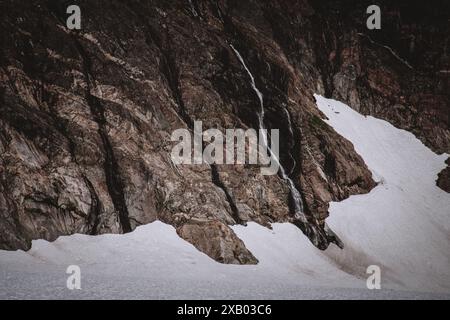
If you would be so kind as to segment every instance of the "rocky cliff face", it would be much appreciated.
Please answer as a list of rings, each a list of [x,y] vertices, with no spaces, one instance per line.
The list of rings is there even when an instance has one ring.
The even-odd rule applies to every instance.
[[[323,115],[316,109],[313,92],[345,100],[358,111],[384,118],[413,132],[428,145],[440,152],[450,152],[448,108],[448,44],[443,13],[436,8],[439,19],[430,20],[433,29],[408,20],[419,8],[406,8],[407,22],[402,21],[404,7],[390,5],[381,31],[373,33],[365,28],[365,8],[361,1],[321,4],[304,1],[131,1],[1,1],[0,111],[0,249],[28,249],[32,239],[43,238],[49,240],[72,233],[100,234],[129,232],[138,226],[158,219],[175,226],[179,235],[216,260],[225,263],[253,263],[257,261],[228,225],[253,221],[268,226],[272,222],[291,222],[297,224],[321,250],[331,242],[340,243],[324,224],[329,202],[341,200],[353,194],[369,192],[375,185],[366,166],[351,144],[322,121]],[[266,128],[280,128],[280,161],[302,197],[307,224],[296,219],[294,200],[287,181],[280,175],[262,176],[257,165],[175,165],[169,156],[173,146],[169,136],[178,128],[192,129],[194,120],[202,120],[204,128],[230,129],[235,128],[258,128],[259,103],[248,74],[235,52],[240,54],[264,97]],[[66,29],[66,7],[74,2],[82,9],[82,28],[78,32]]]

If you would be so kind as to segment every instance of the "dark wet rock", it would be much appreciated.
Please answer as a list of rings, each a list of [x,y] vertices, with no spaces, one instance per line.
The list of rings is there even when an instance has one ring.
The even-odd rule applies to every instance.
[[[450,158],[446,160],[447,166],[447,167],[441,171],[438,175],[437,184],[441,189],[447,192],[450,192]]]

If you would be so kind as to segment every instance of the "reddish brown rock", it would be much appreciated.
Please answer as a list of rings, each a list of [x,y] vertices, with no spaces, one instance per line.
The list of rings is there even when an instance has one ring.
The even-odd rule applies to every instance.
[[[448,166],[444,169],[438,174],[437,185],[442,189],[447,192],[450,192],[450,157],[446,162]]]
[[[184,239],[188,241],[201,251],[207,254],[218,262],[230,264],[256,264],[258,261],[248,250],[240,239],[236,235],[232,229],[221,221],[206,221],[204,222],[188,222],[177,229],[177,233]]]
[[[281,162],[303,197],[306,214],[311,221],[318,219],[321,226],[328,213],[328,201],[340,201],[353,194],[369,192],[374,186],[370,172],[351,144],[325,123],[315,104],[313,92],[342,99],[361,112],[373,114],[411,131],[437,151],[448,151],[448,82],[443,75],[438,86],[433,76],[438,66],[422,77],[419,66],[410,61],[417,70],[411,71],[388,50],[359,35],[362,16],[358,0],[352,8],[330,6],[304,1],[193,1],[192,6],[186,1],[130,1],[122,2],[80,1],[83,22],[81,31],[68,31],[65,27],[66,10],[59,1],[1,1],[0,6],[1,35],[0,75],[0,249],[28,249],[32,239],[42,238],[52,240],[61,235],[80,233],[92,234],[129,232],[137,226],[158,219],[175,226],[182,237],[213,258],[226,263],[256,263],[255,259],[227,225],[254,221],[266,226],[273,222],[294,222],[292,201],[287,183],[279,176],[262,176],[257,166],[174,165],[170,158],[172,131],[181,128],[192,128],[193,120],[202,120],[205,128],[258,128],[257,115],[259,104],[246,73],[229,44],[237,48],[246,62],[264,96],[266,128],[279,128],[281,136]],[[439,67],[446,68],[445,56],[441,56]],[[425,40],[416,39],[416,45],[424,48]],[[411,30],[412,34],[424,34],[425,29]],[[433,48],[442,53],[443,49],[434,43]]]

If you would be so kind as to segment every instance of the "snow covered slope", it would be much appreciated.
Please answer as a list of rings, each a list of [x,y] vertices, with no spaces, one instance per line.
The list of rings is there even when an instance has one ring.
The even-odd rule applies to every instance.
[[[446,156],[436,156],[409,133],[395,128],[386,122],[370,117],[363,117],[342,103],[317,96],[318,106],[329,118],[328,123],[354,144],[357,151],[363,157],[379,184],[370,194],[351,197],[345,201],[331,204],[329,224],[345,243],[344,251],[332,246],[324,252],[315,248],[299,229],[290,224],[273,224],[273,231],[254,223],[232,228],[261,262],[255,266],[222,265],[214,261],[177,236],[173,227],[157,222],[140,227],[130,234],[93,236],[79,235],[61,237],[53,243],[41,240],[34,241],[30,252],[12,252],[0,251],[0,298],[172,298],[197,299],[220,298],[246,299],[335,298],[450,298],[450,196],[435,186],[436,175],[443,167]],[[82,290],[71,291],[66,288],[66,268],[70,265],[79,265],[82,273]],[[372,264],[380,265],[382,271],[381,290],[367,290],[365,269]]]
[[[343,103],[316,95],[317,104],[320,110],[329,118],[326,122],[332,126],[337,132],[352,142],[356,150],[363,158],[379,185],[367,195],[353,196],[343,202],[331,204],[329,224],[345,243],[346,247],[343,251],[332,248],[326,252],[344,270],[357,275],[363,275],[368,264],[376,264],[381,267],[386,281],[410,290],[427,290],[450,291],[450,195],[436,186],[437,175],[445,166],[446,154],[438,156],[421,143],[413,134],[396,128],[387,122],[371,117],[364,117]]]

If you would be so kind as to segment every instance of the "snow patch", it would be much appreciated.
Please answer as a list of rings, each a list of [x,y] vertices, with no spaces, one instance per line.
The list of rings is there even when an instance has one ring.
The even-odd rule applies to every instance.
[[[346,247],[342,251],[331,248],[325,253],[341,267],[353,273],[362,275],[368,264],[379,264],[388,281],[405,289],[413,290],[450,291],[450,195],[436,186],[437,175],[445,166],[446,154],[436,155],[411,133],[396,128],[387,122],[370,116],[365,117],[341,102],[315,95],[318,107],[328,118],[327,122],[340,134],[352,142],[357,153],[361,155],[377,181],[383,181],[368,194],[352,196],[344,201],[331,203],[328,223],[341,237]]]

